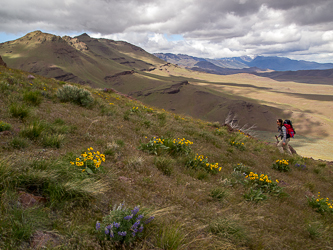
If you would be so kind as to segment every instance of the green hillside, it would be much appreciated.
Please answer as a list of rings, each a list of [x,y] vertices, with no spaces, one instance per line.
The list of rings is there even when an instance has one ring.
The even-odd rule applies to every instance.
[[[333,242],[333,166],[331,162],[318,161],[297,155],[291,156],[280,154],[274,146],[257,140],[239,130],[231,131],[226,126],[182,116],[153,107],[148,107],[137,101],[108,89],[104,90],[76,85],[68,86],[65,82],[38,76],[28,77],[30,73],[0,66],[0,220],[0,249],[7,249],[121,249],[329,249]],[[65,88],[69,91],[66,102]]]

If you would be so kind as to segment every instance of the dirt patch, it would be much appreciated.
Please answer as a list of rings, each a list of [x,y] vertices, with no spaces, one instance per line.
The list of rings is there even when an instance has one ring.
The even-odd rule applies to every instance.
[[[32,249],[45,249],[49,247],[53,248],[60,244],[60,237],[54,233],[48,232],[37,231],[32,237],[30,246],[31,246]]]
[[[22,207],[27,208],[35,206],[41,204],[45,203],[47,201],[46,198],[40,196],[36,196],[32,194],[27,193],[22,191],[20,191],[19,194],[19,201],[22,206]]]

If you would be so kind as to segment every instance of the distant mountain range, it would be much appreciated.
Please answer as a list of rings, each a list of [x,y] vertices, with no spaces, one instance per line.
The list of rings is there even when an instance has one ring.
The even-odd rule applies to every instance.
[[[247,56],[243,57],[224,58],[216,59],[212,59],[193,57],[187,55],[179,54],[177,55],[169,53],[155,53],[154,55],[168,62],[184,67],[195,70],[218,74],[229,74],[226,72],[243,73],[263,71],[287,71],[310,70],[318,70],[333,69],[333,63],[321,63],[305,61],[293,60],[288,58],[282,57],[271,57],[257,56],[253,58]],[[238,69],[238,71],[228,71],[225,69]],[[249,70],[249,68],[253,68]]]

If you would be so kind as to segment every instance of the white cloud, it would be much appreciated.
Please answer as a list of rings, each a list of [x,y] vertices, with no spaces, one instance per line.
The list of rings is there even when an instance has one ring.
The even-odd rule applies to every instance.
[[[31,0],[1,0],[0,17],[0,31],[13,34],[24,33],[39,29],[47,32],[59,34],[87,33],[95,37],[103,37],[118,40],[124,40],[139,46],[150,52],[161,52],[180,53],[209,58],[220,57],[239,56],[249,54],[254,54],[288,56],[296,59],[311,58],[322,62],[331,61],[333,33],[333,0],[258,0],[254,1],[246,0],[231,1],[227,0],[171,0],[167,1],[155,0],[52,0],[45,1]],[[167,39],[172,35],[178,35],[182,40]]]

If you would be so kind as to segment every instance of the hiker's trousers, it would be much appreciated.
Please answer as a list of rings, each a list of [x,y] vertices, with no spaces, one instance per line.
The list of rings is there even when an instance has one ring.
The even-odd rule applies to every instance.
[[[278,148],[281,153],[285,153],[284,152],[285,149],[287,153],[291,155],[292,155],[292,153],[289,148],[288,144],[290,140],[290,138],[288,138],[287,140],[286,138],[285,145],[283,145],[283,140],[280,141],[277,145]]]

